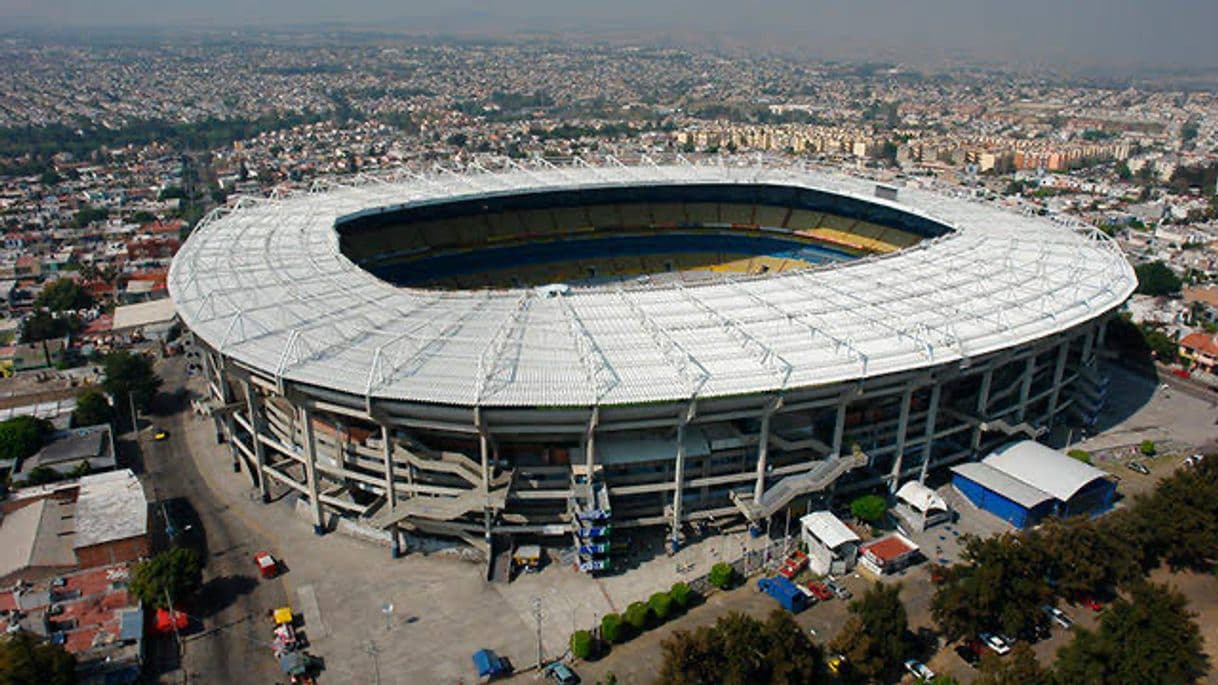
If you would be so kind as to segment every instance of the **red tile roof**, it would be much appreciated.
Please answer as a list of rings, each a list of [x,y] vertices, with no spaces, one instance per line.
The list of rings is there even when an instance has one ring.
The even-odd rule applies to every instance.
[[[915,548],[909,546],[897,536],[890,536],[871,543],[863,547],[864,553],[869,553],[874,557],[882,562],[885,562],[897,559],[904,555],[914,551]]]
[[[1212,335],[1200,332],[1195,332],[1189,334],[1179,341],[1180,346],[1184,347],[1190,350],[1211,356],[1218,356],[1218,335]]]

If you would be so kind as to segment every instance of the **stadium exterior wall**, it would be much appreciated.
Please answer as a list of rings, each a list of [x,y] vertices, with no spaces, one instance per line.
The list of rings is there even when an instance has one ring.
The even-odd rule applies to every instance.
[[[397,550],[401,532],[456,537],[489,554],[488,540],[499,533],[569,537],[572,503],[585,481],[569,454],[595,452],[597,443],[664,441],[671,449],[663,458],[596,466],[612,500],[615,527],[664,525],[679,539],[689,522],[745,516],[759,520],[789,505],[884,484],[891,490],[963,460],[975,459],[1016,436],[1037,436],[1067,412],[1084,422],[1091,419],[1106,390],[1096,368],[1096,351],[1103,339],[1108,312],[1072,329],[1031,344],[963,362],[774,395],[748,395],[684,403],[554,409],[476,408],[374,400],[279,380],[228,359],[204,345],[205,373],[214,401],[217,432],[227,440],[234,462],[269,501],[272,489],[291,488],[308,502],[316,532],[323,533],[334,515],[387,525]],[[784,481],[853,455],[860,465],[822,483],[811,483],[768,510],[757,506]],[[706,438],[710,450],[688,455],[683,434],[696,431]]]

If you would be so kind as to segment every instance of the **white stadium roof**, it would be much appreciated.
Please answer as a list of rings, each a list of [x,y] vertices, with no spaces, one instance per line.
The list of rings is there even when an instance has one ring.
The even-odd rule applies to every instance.
[[[573,167],[517,166],[498,172],[411,174],[316,187],[313,192],[238,201],[234,207],[215,213],[194,232],[172,264],[168,286],[183,321],[198,337],[227,357],[279,379],[335,389],[359,396],[471,406],[570,406],[615,405],[768,392],[822,385],[932,366],[1023,344],[1070,328],[1119,305],[1137,285],[1133,271],[1117,247],[1094,228],[1023,215],[984,204],[903,187],[897,203],[875,198],[873,182],[793,168],[678,165],[594,166],[579,160]],[[896,253],[809,269],[690,285],[627,283],[575,288],[562,297],[537,289],[454,291],[398,287],[374,277],[340,253],[335,219],[371,207],[539,190],[663,184],[764,183],[823,190],[919,214],[951,226],[955,232]]]

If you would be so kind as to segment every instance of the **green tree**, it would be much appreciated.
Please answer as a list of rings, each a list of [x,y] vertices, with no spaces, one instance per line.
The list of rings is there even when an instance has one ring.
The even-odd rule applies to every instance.
[[[648,607],[650,611],[655,617],[658,623],[662,623],[668,619],[672,612],[672,600],[668,593],[662,592],[652,594],[648,601]]]
[[[44,439],[52,430],[51,424],[45,420],[30,416],[18,416],[13,418],[0,422],[0,459],[24,459],[36,453],[42,446]]]
[[[60,278],[46,285],[35,299],[34,303],[35,307],[48,309],[54,312],[71,311],[90,307],[93,303],[92,297],[75,281],[69,278]]]
[[[1085,450],[1079,449],[1072,449],[1067,452],[1068,456],[1086,464],[1092,464],[1090,453]]]
[[[721,589],[725,589],[731,586],[734,580],[735,575],[735,571],[731,565],[725,562],[718,562],[712,566],[708,576],[710,584]]]
[[[777,685],[808,685],[816,682],[822,667],[822,654],[789,614],[776,609],[764,623],[747,615],[734,612],[719,619],[714,626],[703,626],[692,632],[680,630],[661,643],[663,662],[655,680],[656,685],[752,685],[762,683]]]
[[[1055,580],[1058,594],[1068,598],[1083,594],[1105,593],[1123,581],[1139,574],[1136,561],[1129,548],[1128,541],[1112,536],[1101,523],[1086,516],[1078,516],[1066,520],[1048,519],[1034,532],[1024,536],[1026,544],[1037,545],[1048,564],[1044,571],[1045,575]]]
[[[1056,667],[1057,681],[1085,685],[1134,685],[1157,683],[1185,685],[1198,682],[1207,672],[1208,666],[1198,626],[1184,596],[1170,587],[1140,583],[1131,588],[1131,600],[1119,599],[1110,606],[1101,619],[1098,631],[1077,630],[1073,640],[1059,651]]]
[[[1011,533],[983,539],[968,535],[962,538],[964,546],[960,562],[944,569],[944,576],[931,601],[931,613],[948,642],[983,631],[996,631],[1012,635],[1026,634],[1039,625],[1044,625],[1047,620],[1040,607],[1052,598],[1052,592],[1044,578],[1044,571],[1050,564],[1040,546],[1024,544],[1023,536]]]
[[[76,658],[61,646],[39,640],[28,633],[21,631],[0,640],[0,685],[73,685],[76,681]]]
[[[79,427],[110,423],[114,416],[113,410],[105,394],[95,388],[88,388],[76,398],[76,407],[72,415],[72,422],[74,426]]]
[[[615,644],[620,643],[625,637],[622,617],[616,613],[610,613],[601,618],[601,636],[605,641]]]
[[[678,610],[682,611],[688,608],[692,600],[690,587],[686,583],[678,581],[671,586],[669,593]]]
[[[579,659],[585,660],[591,657],[593,653],[593,645],[594,641],[590,632],[586,630],[577,630],[570,636],[570,648],[573,656]]]
[[[887,501],[881,496],[873,494],[856,497],[851,503],[850,507],[852,515],[859,519],[873,524],[882,520],[887,509]]]
[[[79,320],[75,316],[69,315],[56,316],[45,310],[39,309],[27,316],[22,322],[20,341],[24,343],[30,343],[61,338],[74,332],[80,328]]]
[[[1051,674],[1041,667],[1031,646],[1027,642],[1021,641],[1015,644],[1010,654],[1002,659],[996,654],[986,654],[981,660],[979,677],[974,681],[974,685],[1051,685],[1052,679]]]
[[[901,584],[887,585],[877,582],[860,597],[849,604],[850,616],[829,645],[830,652],[844,655],[853,672],[868,680],[891,680],[897,677],[910,651],[912,643],[905,607],[899,596]]]
[[[646,629],[650,612],[646,604],[637,601],[629,604],[624,615],[626,623],[630,625],[637,635]]]
[[[1137,266],[1135,270],[1138,280],[1137,292],[1141,294],[1156,296],[1174,295],[1180,293],[1182,285],[1181,279],[1162,261],[1155,261]]]
[[[130,394],[136,406],[142,410],[147,408],[163,381],[154,372],[151,361],[145,356],[124,351],[119,351],[108,355],[102,364],[105,372],[104,388],[118,402],[126,401]]]
[[[1145,456],[1151,457],[1156,454],[1156,444],[1151,440],[1147,439],[1142,441],[1139,446],[1139,452]]]
[[[200,588],[202,584],[202,560],[194,549],[182,547],[177,547],[160,553],[148,560],[135,565],[129,585],[129,590],[145,604],[162,608],[167,608],[166,590],[175,602],[182,601]]]

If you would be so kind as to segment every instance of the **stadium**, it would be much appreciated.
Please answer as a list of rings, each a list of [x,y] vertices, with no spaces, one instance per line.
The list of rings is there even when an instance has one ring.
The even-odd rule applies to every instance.
[[[181,318],[202,351],[217,431],[260,492],[295,490],[319,534],[345,520],[388,536],[397,555],[403,534],[461,539],[485,554],[515,538],[573,546],[585,571],[612,569],[611,530],[661,526],[675,545],[702,523],[762,522],[779,511],[852,491],[896,487],[982,455],[1016,436],[1040,436],[1056,421],[1093,422],[1107,391],[1096,362],[1107,320],[1137,285],[1133,271],[1116,246],[1092,227],[967,199],[794,167],[607,160],[558,165],[539,161],[322,183],[305,192],[242,200],[207,217],[172,263],[168,286]]]

